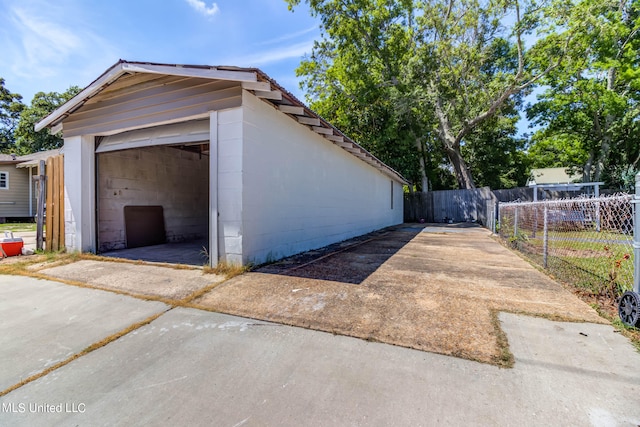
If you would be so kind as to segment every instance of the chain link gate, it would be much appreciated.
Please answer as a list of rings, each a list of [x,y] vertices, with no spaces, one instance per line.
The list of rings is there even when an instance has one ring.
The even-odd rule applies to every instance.
[[[640,211],[637,207],[640,202],[640,172],[636,177],[636,196],[622,194],[608,197],[584,198],[536,202],[512,203],[501,203],[498,207],[498,224],[495,232],[513,248],[518,250],[529,258],[565,281],[615,300],[619,295],[618,312],[622,322],[630,326],[640,326]]]
[[[618,307],[618,312],[621,320],[625,325],[640,327],[640,172],[635,176],[635,194],[632,202],[634,210],[634,225],[633,252],[634,256],[633,261],[634,268],[633,285],[633,289],[624,293],[620,299]]]

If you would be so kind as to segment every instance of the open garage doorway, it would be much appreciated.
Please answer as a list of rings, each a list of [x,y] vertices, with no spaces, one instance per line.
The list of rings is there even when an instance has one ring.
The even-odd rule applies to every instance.
[[[177,144],[154,145],[110,151],[106,150],[96,150],[97,190],[97,231],[98,253],[108,256],[137,260],[202,266],[208,262],[209,220],[209,141],[186,141]],[[129,135],[127,140],[134,141],[136,135]]]

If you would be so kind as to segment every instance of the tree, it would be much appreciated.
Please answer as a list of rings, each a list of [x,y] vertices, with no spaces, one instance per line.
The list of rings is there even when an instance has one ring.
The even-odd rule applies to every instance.
[[[0,77],[0,152],[7,153],[14,151],[14,142],[15,144],[14,132],[19,120],[21,112],[24,108],[24,104],[21,102],[22,98],[19,94],[10,92],[5,86],[5,80]]]
[[[330,40],[317,41],[312,58],[301,63],[297,74],[308,76],[303,83],[309,101],[313,109],[336,125],[386,163],[420,186],[425,185],[425,170],[421,147],[425,140],[421,127],[422,114],[410,105],[403,103],[402,83],[397,81],[408,58],[412,42],[402,22],[404,10],[401,5],[397,7],[381,8],[366,0],[345,6],[345,14],[326,17],[336,21],[326,25],[340,40],[353,39],[354,43],[335,43]],[[361,38],[360,33],[367,37],[366,41]],[[390,84],[391,79],[395,79],[395,84]]]
[[[544,126],[535,136],[532,152],[552,151],[573,153],[562,166],[570,166],[583,171],[583,178],[587,181],[603,181],[612,186],[621,187],[628,186],[629,177],[638,169],[640,158],[640,28],[640,6],[637,1],[619,0],[583,0],[574,7],[567,26],[575,36],[572,41],[567,60],[544,79],[548,88],[537,103],[530,107],[527,114],[536,124]]]
[[[461,146],[483,123],[502,112],[508,101],[527,90],[557,65],[562,57],[567,38],[550,33],[553,28],[552,22],[566,11],[537,7],[533,2],[519,1],[430,0],[426,1],[398,0],[306,0],[313,15],[321,17],[323,38],[315,43],[311,56],[303,61],[297,73],[305,77],[305,85],[316,105],[324,103],[324,109],[338,116],[340,111],[361,109],[380,97],[390,100],[388,116],[395,114],[401,119],[410,116],[406,135],[399,138],[404,141],[414,140],[413,148],[421,155],[426,152],[425,147],[434,142],[439,143],[451,163],[460,188],[475,188],[473,176],[462,154]],[[531,49],[525,49],[524,36],[538,29],[541,38]],[[299,4],[301,0],[287,0],[290,9]],[[423,176],[425,163],[422,158]]]
[[[52,149],[58,148],[63,145],[63,138],[58,134],[52,135],[47,127],[37,133],[34,128],[35,124],[79,93],[82,90],[76,86],[72,86],[63,93],[51,92],[47,93],[41,92],[36,93],[30,105],[22,111],[19,123],[15,131],[16,143],[16,148],[20,154],[25,154]]]
[[[497,115],[481,124],[476,131],[469,136],[461,148],[461,152],[468,163],[477,185],[498,189],[512,188],[525,185],[527,180],[530,166],[530,160],[525,151],[528,140],[516,137],[517,130],[516,125],[519,118],[518,112],[514,108],[509,114]]]

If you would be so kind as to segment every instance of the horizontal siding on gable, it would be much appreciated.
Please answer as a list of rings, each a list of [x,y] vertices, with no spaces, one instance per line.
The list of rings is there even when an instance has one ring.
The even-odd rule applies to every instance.
[[[9,189],[0,189],[0,218],[15,217],[29,217],[29,176],[28,169],[18,169],[13,165],[0,165],[0,172],[7,172],[9,175]]]
[[[205,115],[210,111],[241,106],[242,99],[242,89],[239,83],[235,82],[204,79],[172,77],[150,79],[140,79],[133,76],[124,76],[111,86],[119,85],[111,90],[105,90],[76,111],[70,117],[63,121],[63,132],[65,137],[87,134],[100,135],[107,135],[126,130],[141,128],[163,122],[178,121]],[[127,80],[131,83],[130,87],[126,87]]]

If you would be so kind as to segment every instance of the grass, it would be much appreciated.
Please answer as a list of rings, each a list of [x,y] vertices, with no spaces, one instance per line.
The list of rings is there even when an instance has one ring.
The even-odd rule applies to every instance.
[[[629,339],[636,349],[640,352],[640,329],[624,325],[617,316],[617,306],[615,301],[607,302],[607,298],[598,298],[598,294],[604,287],[610,283],[610,271],[614,270],[617,277],[615,281],[621,290],[630,290],[632,286],[633,274],[633,251],[630,237],[618,233],[606,232],[598,233],[598,240],[589,237],[597,233],[592,231],[587,232],[575,231],[571,232],[554,232],[552,236],[558,240],[550,240],[549,245],[548,269],[542,268],[542,236],[540,232],[539,238],[530,239],[526,242],[528,246],[537,248],[533,252],[525,250],[521,246],[519,252],[541,271],[562,283],[597,311],[600,316],[610,321],[616,330]],[[553,250],[559,248],[583,251],[582,255],[577,251],[575,256],[554,256]],[[622,240],[628,240],[629,244],[610,243]],[[505,239],[500,239],[505,245],[513,247]],[[617,260],[622,260],[619,267],[614,268]],[[629,254],[631,258],[624,260],[624,254]],[[503,356],[508,362],[508,353]],[[583,256],[588,253],[592,256]]]
[[[606,231],[583,230],[585,231],[550,231],[548,246],[548,268],[560,277],[574,285],[596,290],[611,282],[610,273],[614,270],[615,281],[621,289],[630,289],[633,278],[633,251],[631,238],[624,234]],[[531,238],[515,246],[534,262],[542,265],[543,238],[542,233],[538,233],[535,238]],[[615,268],[616,261],[620,261],[620,266]],[[630,259],[623,259],[628,254]]]
[[[251,270],[253,266],[250,264],[244,265],[233,263],[229,263],[224,261],[220,261],[215,267],[205,266],[203,272],[209,274],[213,274],[224,275],[228,279],[235,277]]]
[[[494,361],[497,366],[504,368],[512,368],[515,363],[515,359],[510,350],[507,335],[503,330],[500,323],[498,310],[491,310],[491,322],[494,329],[494,333],[496,334],[496,342],[498,349],[498,354]]]
[[[147,264],[146,262],[137,260],[132,260],[120,258],[114,258],[106,257],[89,253],[72,252],[68,253],[64,252],[42,252],[30,257],[24,257],[27,259],[4,264],[0,261],[0,274],[32,275],[39,270],[50,267],[54,265],[62,265],[71,263],[82,260],[87,260],[111,262],[141,265]],[[153,263],[153,265],[180,270],[191,270],[198,269],[198,267],[181,264],[175,264]],[[41,263],[47,264],[35,270],[29,267]]]
[[[36,232],[36,223],[5,223],[0,225],[0,233],[3,233],[4,231],[21,232]]]

